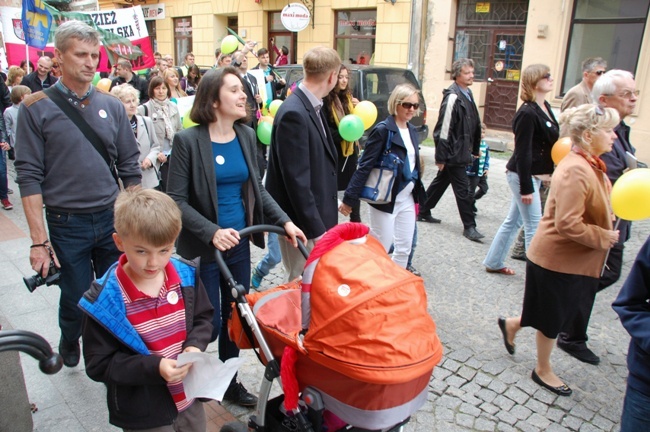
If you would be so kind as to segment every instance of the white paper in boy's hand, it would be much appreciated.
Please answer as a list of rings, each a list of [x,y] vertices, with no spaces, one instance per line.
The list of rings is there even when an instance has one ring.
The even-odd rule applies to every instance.
[[[208,398],[221,401],[226,390],[235,374],[244,361],[244,359],[239,357],[228,359],[225,363],[219,360],[217,354],[210,354],[202,352],[189,352],[179,354],[177,361],[177,367],[189,363],[193,364],[183,381],[184,390],[187,398]]]

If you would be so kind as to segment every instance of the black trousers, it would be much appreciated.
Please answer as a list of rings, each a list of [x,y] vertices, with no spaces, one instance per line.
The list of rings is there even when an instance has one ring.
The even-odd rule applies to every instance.
[[[456,198],[457,206],[465,230],[476,226],[473,210],[473,205],[474,199],[469,194],[469,180],[467,175],[465,166],[455,166],[445,165],[444,169],[438,171],[436,176],[427,189],[426,193],[427,197],[426,201],[420,205],[419,214],[426,215],[430,214],[430,210],[435,207],[445,192],[450,183]]]
[[[591,313],[594,305],[596,292],[599,292],[613,284],[620,278],[622,268],[624,244],[616,244],[610,251],[606,264],[605,272],[601,278],[599,285],[596,291],[589,301],[586,301],[579,305],[578,313],[573,322],[558,335],[558,342],[563,345],[569,345],[576,348],[585,347],[588,339],[587,330]]]
[[[489,188],[486,175],[480,176],[475,175],[473,176],[468,176],[469,186],[468,192],[472,201],[473,211],[477,212],[476,211],[476,200],[480,199],[487,193]]]

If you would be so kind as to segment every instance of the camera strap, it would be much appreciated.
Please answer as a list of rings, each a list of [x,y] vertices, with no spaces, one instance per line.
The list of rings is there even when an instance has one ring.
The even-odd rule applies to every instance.
[[[106,162],[113,177],[120,188],[122,190],[121,182],[118,175],[115,161],[111,159],[103,141],[98,135],[84,119],[78,111],[65,99],[61,93],[53,86],[43,91],[63,112],[77,127],[85,137]]]

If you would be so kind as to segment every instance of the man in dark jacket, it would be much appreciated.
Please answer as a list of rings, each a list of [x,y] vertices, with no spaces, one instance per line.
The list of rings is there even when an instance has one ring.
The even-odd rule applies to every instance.
[[[628,351],[627,362],[629,372],[621,422],[621,432],[644,431],[650,430],[650,309],[648,305],[650,297],[650,238],[648,238],[639,253],[627,279],[612,307],[619,316],[622,324],[631,337]]]
[[[439,117],[434,130],[434,140],[436,145],[435,160],[439,171],[427,190],[427,200],[420,205],[418,221],[433,223],[440,223],[440,219],[432,218],[430,210],[435,207],[447,188],[451,184],[455,195],[458,208],[464,228],[463,235],[471,241],[480,242],[484,236],[476,230],[476,225],[473,209],[473,201],[469,194],[469,181],[466,171],[466,166],[471,164],[474,158],[479,158],[481,135],[481,120],[469,86],[473,85],[474,73],[474,62],[470,59],[459,59],[452,64],[452,77],[455,82],[447,89],[443,91],[443,98],[439,112]]]
[[[44,90],[55,84],[59,79],[50,74],[52,67],[52,61],[48,56],[43,56],[38,59],[37,66],[35,71],[25,76],[22,81],[21,84],[30,88],[33,93]]]
[[[128,84],[130,85],[140,92],[140,96],[139,103],[142,104],[149,100],[148,91],[148,85],[147,81],[139,77],[137,74],[133,73],[132,66],[129,60],[122,59],[117,62],[115,73],[118,76],[112,80],[111,89],[117,85]]]

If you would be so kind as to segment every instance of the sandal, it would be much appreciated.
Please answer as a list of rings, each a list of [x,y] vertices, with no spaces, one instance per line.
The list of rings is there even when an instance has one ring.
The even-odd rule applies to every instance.
[[[504,267],[500,269],[491,269],[486,267],[486,272],[490,273],[494,273],[506,275],[511,276],[516,274],[514,270],[508,267]]]

